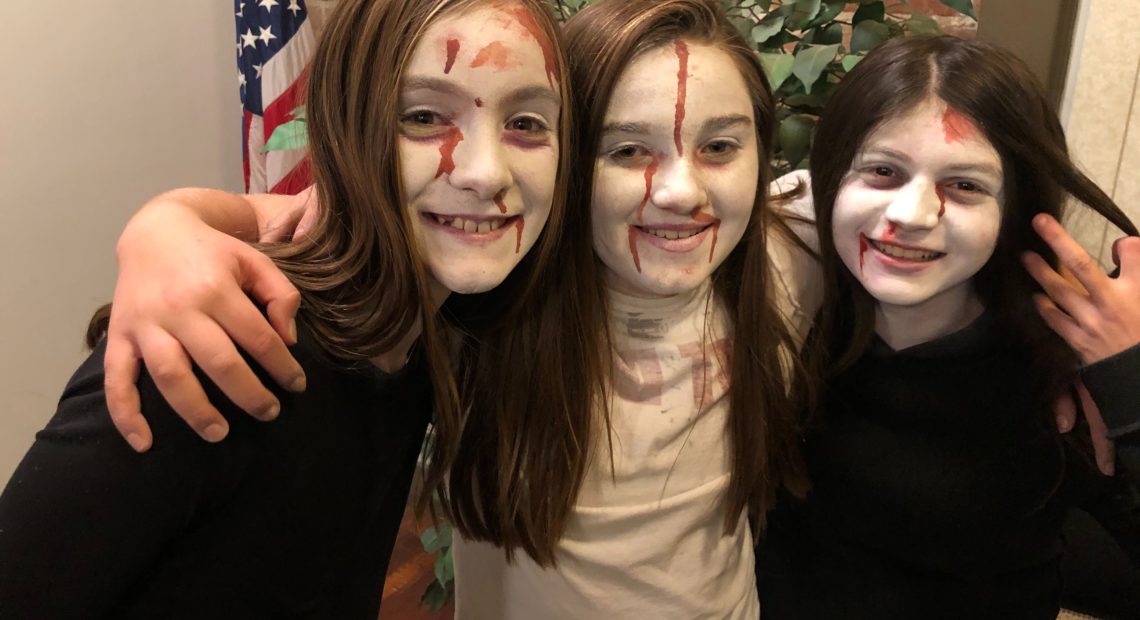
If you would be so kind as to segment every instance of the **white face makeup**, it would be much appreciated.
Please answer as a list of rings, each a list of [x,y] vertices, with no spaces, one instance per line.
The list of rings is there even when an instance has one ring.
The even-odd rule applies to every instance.
[[[559,151],[558,126],[561,102],[557,87],[556,63],[548,41],[528,11],[519,5],[504,4],[465,12],[438,20],[428,28],[412,56],[402,81],[399,102],[401,175],[416,238],[433,278],[447,290],[462,293],[482,292],[499,285],[533,245],[550,215]]]
[[[607,283],[616,290],[644,297],[669,296],[693,290],[705,282],[744,236],[756,195],[759,170],[759,155],[752,104],[746,84],[732,58],[718,48],[682,41],[640,55],[622,73],[608,107],[596,162],[592,200],[592,231],[595,250],[607,268]]]
[[[834,208],[833,231],[836,249],[843,262],[881,306],[879,311],[906,308],[909,321],[961,327],[964,312],[975,314],[981,310],[973,295],[972,278],[992,256],[1000,229],[1003,195],[1003,171],[1000,156],[972,120],[940,101],[931,98],[904,115],[888,121],[867,136],[839,190]]]

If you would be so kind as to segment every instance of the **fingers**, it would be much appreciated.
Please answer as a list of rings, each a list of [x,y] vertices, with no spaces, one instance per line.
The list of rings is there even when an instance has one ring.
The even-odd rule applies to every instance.
[[[315,225],[319,216],[319,205],[314,198],[306,208],[303,215],[298,223],[293,236],[294,241],[299,240],[307,236]]]
[[[1140,237],[1130,237],[1118,238],[1112,245],[1112,261],[1118,268],[1119,266],[1122,276],[1126,270],[1125,263],[1129,264],[1128,271],[1130,275],[1134,265],[1140,260]]]
[[[1045,214],[1039,214],[1033,218],[1033,227],[1039,235],[1056,254],[1061,264],[1071,271],[1093,299],[1097,299],[1110,281],[1100,266],[1064,229],[1053,217]]]
[[[274,394],[265,387],[242,356],[226,331],[212,320],[203,317],[189,322],[184,329],[174,336],[181,342],[182,346],[214,384],[237,406],[251,415],[263,421],[273,420],[280,413],[280,403]],[[258,314],[255,319],[263,324],[262,331],[275,340],[275,336]]]
[[[142,414],[139,395],[136,387],[140,366],[138,357],[130,345],[109,333],[104,359],[104,391],[107,404],[112,421],[117,430],[137,452],[146,452],[153,445],[153,437],[148,424]]]
[[[304,391],[306,384],[305,374],[275,330],[249,299],[243,295],[229,295],[222,300],[215,316],[217,323],[204,322],[197,336],[212,339],[203,343],[202,353],[213,352],[223,336],[227,341],[230,337],[263,368],[270,374],[274,381],[286,389],[295,392]],[[261,417],[276,401],[241,361],[240,384],[236,376],[232,384],[222,384],[230,378],[215,377],[203,363],[204,359],[196,355],[198,343],[187,342],[187,348],[196,347],[190,353],[227,394],[234,394],[242,398],[230,398],[249,413]],[[294,301],[285,321],[292,323],[292,313],[297,306]],[[259,389],[255,391],[245,378],[253,379]],[[226,356],[234,347],[230,346],[226,352]],[[296,329],[288,325],[285,329]]]
[[[1038,282],[1054,303],[1078,321],[1089,316],[1093,309],[1092,303],[1047,264],[1041,256],[1032,252],[1028,252],[1023,257],[1023,264],[1034,280]]]
[[[175,412],[204,439],[215,443],[225,437],[229,428],[228,422],[209,401],[201,385],[192,372],[191,365],[181,345],[167,334],[153,330],[140,339],[140,350],[152,379],[160,393]]]
[[[1081,400],[1082,410],[1088,423],[1093,447],[1098,466],[1102,473],[1109,476],[1114,475],[1115,465],[1115,446],[1113,442],[1108,436],[1108,431],[1098,407],[1083,383],[1078,380],[1076,387]]]
[[[1069,392],[1063,392],[1054,404],[1054,410],[1058,431],[1063,434],[1067,433],[1072,430],[1076,422],[1077,411],[1075,402],[1072,396]]]
[[[304,391],[306,383],[303,370],[286,348],[286,343],[295,344],[297,339],[295,318],[301,299],[299,292],[278,268],[264,255],[246,247],[238,256],[239,278],[244,289],[249,291],[253,298],[264,305],[269,319],[268,323],[244,296],[228,295],[223,298],[226,302],[218,319],[223,328],[283,387],[294,392]]]

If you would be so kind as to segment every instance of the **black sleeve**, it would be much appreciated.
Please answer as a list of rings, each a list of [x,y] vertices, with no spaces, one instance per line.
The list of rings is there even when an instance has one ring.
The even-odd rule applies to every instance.
[[[144,373],[139,382],[142,407],[155,435],[154,447],[147,454],[135,454],[112,426],[103,391],[103,347],[101,343],[68,382],[55,414],[17,468],[0,499],[0,618],[93,618],[105,616],[145,575],[167,541],[178,535],[223,485],[219,481],[236,473],[234,441],[209,444],[198,438],[170,409]]]
[[[1140,430],[1140,345],[1136,345],[1117,354],[1084,367],[1081,371],[1081,377],[1101,412],[1109,432],[1109,436],[1114,439]]]

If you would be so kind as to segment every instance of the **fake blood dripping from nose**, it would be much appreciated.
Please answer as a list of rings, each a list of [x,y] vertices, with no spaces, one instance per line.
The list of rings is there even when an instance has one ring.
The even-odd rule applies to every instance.
[[[893,222],[888,222],[885,229],[884,234],[884,239],[889,239],[894,236],[897,230],[897,224]]]
[[[628,232],[629,244],[631,253],[635,267],[638,273],[641,273],[641,270],[638,251],[636,243],[638,232],[637,228],[633,226],[630,226]]]
[[[445,74],[449,73],[453,66],[460,48],[460,40],[453,38],[449,38],[446,43],[446,61],[444,69]]]
[[[642,223],[644,210],[651,196],[653,179],[658,169],[660,162],[655,156],[647,167],[644,174],[646,188],[645,193],[637,211],[637,221]]]
[[[945,206],[946,200],[943,188],[940,186],[935,187],[935,192],[940,202],[940,208],[938,212],[938,218],[943,218],[945,211]]]
[[[687,95],[688,65],[689,51],[686,43],[680,39],[674,42],[675,51],[679,61],[677,97],[675,109],[675,117],[674,138],[678,156],[683,155],[683,148],[681,135],[685,112],[685,106]]]
[[[444,173],[450,174],[454,172],[455,166],[453,155],[456,148],[463,138],[463,136],[459,129],[455,127],[449,128],[444,137],[444,142],[439,148],[441,159],[436,173],[435,178],[439,178]]]
[[[543,54],[546,74],[551,88],[554,88],[554,79],[560,79],[558,67],[552,45],[550,41],[529,10],[523,6],[513,9],[513,14],[520,25],[533,37],[540,47]]]
[[[516,233],[516,255],[520,253],[521,249],[521,244],[524,228],[524,221],[522,216],[520,214],[515,221]]]
[[[506,214],[507,210],[504,200],[506,189],[502,189],[494,196],[493,200],[496,205],[499,209],[502,214]]]

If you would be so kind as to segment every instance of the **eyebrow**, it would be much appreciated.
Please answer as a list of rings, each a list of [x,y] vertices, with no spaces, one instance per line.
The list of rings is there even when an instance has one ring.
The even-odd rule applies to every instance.
[[[701,132],[715,132],[739,126],[751,126],[753,122],[748,116],[737,114],[731,114],[707,119],[701,127]],[[624,133],[641,135],[650,134],[650,127],[648,123],[640,122],[619,122],[617,123],[609,123],[603,126],[603,134],[616,133]]]
[[[993,165],[987,164],[954,164],[945,168],[946,171],[953,172],[979,172],[989,174],[999,179],[1003,177],[1001,171]],[[872,155],[880,155],[897,160],[904,163],[912,163],[911,158],[899,151],[885,147],[871,147],[866,149],[859,154],[859,158],[865,158]]]
[[[401,90],[407,91],[422,90],[430,90],[461,98],[467,98],[468,94],[465,90],[450,81],[438,78],[423,76],[414,76],[405,80],[401,86]],[[513,105],[524,101],[537,99],[546,100],[561,108],[562,102],[561,96],[546,86],[533,85],[519,88],[514,90],[504,98],[503,103],[507,105]]]

